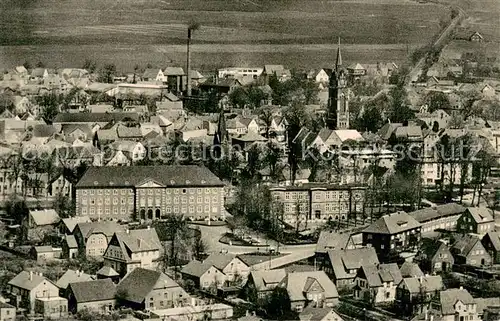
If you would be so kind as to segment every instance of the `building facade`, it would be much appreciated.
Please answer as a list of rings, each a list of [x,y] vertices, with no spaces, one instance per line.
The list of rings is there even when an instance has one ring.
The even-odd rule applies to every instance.
[[[89,169],[76,186],[76,207],[77,215],[85,216],[87,215],[91,218],[111,218],[124,220],[137,219],[160,219],[173,214],[181,214],[188,217],[217,219],[224,216],[224,184],[212,173],[204,167],[192,166],[135,166],[130,168],[114,167],[98,167]]]
[[[325,222],[329,220],[347,220],[351,213],[361,213],[363,208],[365,188],[356,186],[342,185],[316,184],[311,183],[300,186],[292,186],[274,187],[270,188],[273,199],[283,204],[284,214],[284,220],[289,223],[294,223],[299,219],[302,221],[310,221]]]

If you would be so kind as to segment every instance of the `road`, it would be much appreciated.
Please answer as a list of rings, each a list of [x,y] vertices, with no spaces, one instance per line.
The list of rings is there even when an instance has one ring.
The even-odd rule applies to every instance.
[[[450,23],[441,33],[440,35],[432,45],[433,48],[438,48],[443,45],[446,40],[450,35],[454,29],[455,29],[465,16],[465,12],[460,8],[458,8],[458,14]],[[410,71],[406,79],[406,84],[411,83],[413,79],[418,79],[418,78],[422,72],[423,68],[425,64],[426,55],[424,55]]]

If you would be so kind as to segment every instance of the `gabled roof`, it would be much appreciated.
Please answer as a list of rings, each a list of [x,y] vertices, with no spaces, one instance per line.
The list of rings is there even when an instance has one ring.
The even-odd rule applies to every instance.
[[[417,277],[424,276],[424,274],[416,263],[406,261],[401,265],[400,270],[401,276],[404,278],[413,277]]]
[[[32,219],[32,223],[33,221],[37,226],[41,226],[57,224],[60,220],[60,218],[58,214],[55,210],[51,209],[47,209],[43,210],[32,210],[28,213]]]
[[[219,269],[219,270],[223,270],[232,260],[236,258],[236,255],[228,253],[215,253],[210,255],[202,262],[205,264],[212,265]],[[242,261],[245,265],[247,264]]]
[[[149,68],[144,71],[142,78],[151,78],[156,79],[157,75],[158,75],[159,71],[161,71],[158,67],[157,69],[153,68]]]
[[[122,279],[117,287],[117,292],[126,291],[127,295],[126,300],[130,302],[139,303],[143,303],[147,296],[155,289],[165,289],[166,292],[173,288],[180,288],[180,286],[168,276],[161,272],[140,268],[136,268]]]
[[[38,124],[33,127],[33,131],[32,132],[34,137],[50,137],[54,134],[57,133],[57,129],[52,125],[40,124]]]
[[[39,275],[34,272],[25,271],[21,271],[21,272],[8,282],[8,284],[16,287],[24,289],[30,291],[36,287],[43,282],[47,282],[52,283],[52,282],[44,277]],[[30,274],[31,276],[31,281],[30,278]]]
[[[456,311],[455,304],[459,301],[465,304],[474,304],[475,302],[471,294],[465,289],[448,289],[440,292],[439,300],[441,307],[441,313],[444,315],[454,315]]]
[[[187,265],[185,265],[181,271],[182,274],[190,275],[191,276],[200,277],[207,271],[214,266],[208,263],[203,263],[199,261],[195,260],[191,260]],[[222,270],[219,271],[223,274]]]
[[[311,271],[309,272],[299,272],[289,273],[283,282],[291,301],[299,301],[306,300],[304,294],[313,283],[317,282],[321,286],[324,291],[324,295],[325,299],[332,298],[338,298],[338,294],[337,289],[334,283],[327,276],[324,271]]]
[[[409,216],[406,212],[400,211],[388,215],[384,215],[365,229],[364,228],[363,233],[388,234],[395,234],[400,233],[404,231],[411,230],[417,228],[422,225],[413,218],[414,217]]]
[[[111,277],[119,276],[119,275],[112,267],[108,266],[104,266],[96,272],[96,275],[100,276]]]
[[[120,231],[124,229],[124,227],[113,221],[99,221],[97,222],[89,222],[77,223],[76,227],[80,230],[84,238],[87,239],[90,235],[100,233],[104,234],[108,238],[112,237],[115,232]]]
[[[456,254],[460,255],[467,256],[478,242],[481,243],[479,238],[476,236],[472,235],[468,235],[466,234],[457,239],[455,243],[452,246],[453,253]]]
[[[75,298],[77,303],[92,302],[98,301],[115,300],[116,288],[115,284],[108,277],[107,279],[103,279],[73,283],[70,284],[69,287]]]
[[[449,251],[449,250],[448,246],[444,243],[438,240],[430,240],[424,239],[421,244],[420,250],[420,254],[426,258],[430,260],[439,252],[444,251]]]
[[[170,166],[166,165],[164,166],[142,166],[120,167],[90,167],[85,173],[76,186],[77,188],[88,187],[106,186],[127,187],[135,186],[147,180],[153,179],[158,182],[166,186],[223,186],[222,181],[205,167],[193,165],[186,165]]]
[[[344,250],[333,250],[327,252],[332,266],[335,277],[338,279],[354,278],[356,272],[352,273],[349,271],[353,270],[357,270],[363,265],[375,265],[379,264],[379,262],[375,249],[371,247],[372,248],[364,248]]]
[[[164,75],[167,76],[184,76],[185,74],[183,68],[179,67],[166,67],[163,71]]]
[[[459,204],[455,203],[451,203],[447,204],[439,205],[435,207],[425,208],[408,213],[420,223],[427,222],[436,219],[449,216],[457,215],[461,214],[465,212],[466,208]]]
[[[496,251],[500,251],[500,232],[494,231],[496,232],[488,232],[487,235],[485,235],[483,239],[487,237],[490,239],[491,243]]]
[[[285,269],[276,269],[272,270],[251,271],[251,277],[254,282],[255,287],[257,291],[268,291],[272,290],[285,278],[287,274]]]
[[[493,307],[498,308],[500,307],[500,297],[495,297],[493,298],[474,298],[474,302],[476,303],[476,311],[480,317],[483,315],[485,309]]]
[[[78,223],[91,222],[90,218],[87,216],[77,216],[73,217],[67,218],[62,219],[62,222],[71,234],[73,232],[75,228]]]
[[[428,293],[442,290],[444,287],[443,282],[441,276],[422,276],[424,277],[404,278],[400,285],[405,284],[410,293],[414,294],[419,293],[423,291]]]
[[[87,274],[82,271],[77,271],[69,269],[57,280],[56,285],[61,289],[66,289],[70,283],[74,283],[86,281],[92,281],[93,279],[92,275]]]
[[[76,239],[74,235],[65,235],[65,241],[69,249],[74,249],[78,248],[78,245]]]
[[[351,235],[348,233],[338,233],[330,230],[330,231],[326,230],[322,230],[317,241],[316,248],[315,252],[320,253],[325,253],[329,250],[342,250],[347,249],[350,242],[352,243],[351,239]]]
[[[263,141],[267,141],[267,138],[266,138],[261,135],[257,133],[251,132],[249,132],[239,137],[233,139],[244,142],[250,142]]]
[[[403,126],[403,124],[401,123],[386,123],[378,132],[378,134],[382,139],[387,140],[388,140],[396,129],[397,128]]]
[[[334,132],[340,140],[340,141],[344,142],[350,140],[358,141],[362,141],[364,140],[361,134],[356,130],[349,129],[345,129],[343,130],[335,130]]]
[[[322,321],[331,313],[335,314],[334,315],[333,320],[337,321],[343,321],[343,320],[334,309],[326,307],[325,308],[321,308],[313,307],[312,305],[308,305],[299,315],[299,320],[302,321]],[[328,318],[330,319],[325,319],[327,320],[331,320],[333,319]]]
[[[485,207],[468,207],[466,211],[470,213],[476,223],[480,223],[491,222],[494,220],[493,217],[492,210],[489,209]]]
[[[395,285],[398,285],[402,278],[399,268],[396,263],[391,263],[389,264],[385,264],[375,265],[371,264],[362,266],[360,271],[362,276],[364,274],[365,279],[370,287],[378,287],[382,286],[384,282],[391,282]]]
[[[153,228],[146,229],[130,230],[123,232],[116,232],[112,238],[116,238],[122,250],[123,255],[127,261],[131,261],[131,254],[139,252],[156,250],[160,250],[162,247],[161,243],[155,229]]]

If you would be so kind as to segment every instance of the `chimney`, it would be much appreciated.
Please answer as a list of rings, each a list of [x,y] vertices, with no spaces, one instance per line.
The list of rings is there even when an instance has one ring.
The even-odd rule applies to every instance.
[[[463,286],[460,286],[459,289],[462,290],[463,290]]]
[[[130,232],[130,231],[127,227],[126,232],[128,235]]]
[[[33,279],[33,271],[29,271],[29,280],[32,281]]]
[[[430,315],[430,321],[433,321],[434,320],[434,316],[432,315]]]
[[[39,274],[40,277],[43,277],[43,273],[41,271]]]
[[[245,314],[247,317],[250,316],[250,311],[248,310],[247,309]]]
[[[424,283],[423,282],[423,277],[421,276],[420,275],[419,280],[420,284]]]
[[[150,226],[147,226],[147,230],[150,230]]]
[[[140,249],[141,246],[141,240],[139,237],[137,240],[137,244]]]

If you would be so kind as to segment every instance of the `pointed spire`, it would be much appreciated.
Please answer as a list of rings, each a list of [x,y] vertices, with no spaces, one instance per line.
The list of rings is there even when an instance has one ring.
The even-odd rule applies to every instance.
[[[336,69],[338,70],[341,65],[342,67],[342,58],[341,53],[340,40],[340,36],[338,39],[338,40],[337,58],[336,59]]]

